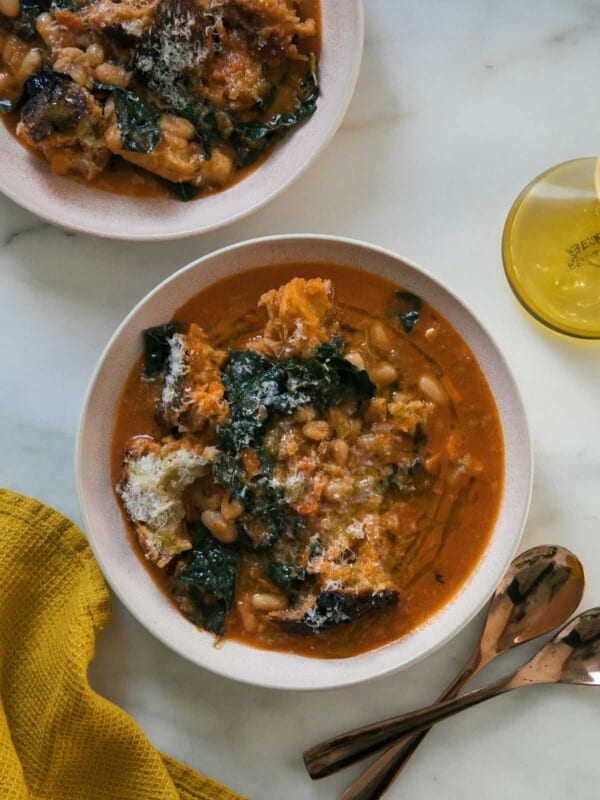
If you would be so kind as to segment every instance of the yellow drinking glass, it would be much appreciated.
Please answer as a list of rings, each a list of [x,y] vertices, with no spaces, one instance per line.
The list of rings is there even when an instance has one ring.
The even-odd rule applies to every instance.
[[[521,193],[510,210],[503,233],[502,250],[505,271],[510,284],[517,297],[527,310],[548,327],[571,336],[590,339],[600,338],[600,158],[582,158],[560,164],[539,175]]]

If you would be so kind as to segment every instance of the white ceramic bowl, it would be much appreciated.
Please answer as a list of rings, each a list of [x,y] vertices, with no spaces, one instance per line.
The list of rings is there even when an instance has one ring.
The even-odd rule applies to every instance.
[[[75,181],[52,175],[46,162],[32,156],[9,134],[4,125],[0,124],[0,191],[22,206],[49,221],[70,230],[107,238],[131,240],[163,240],[180,238],[210,231],[233,222],[255,211],[274,198],[308,167],[330,141],[341,123],[353,93],[358,75],[363,47],[364,27],[362,0],[323,0],[322,5],[322,50],[319,64],[320,96],[315,114],[287,136],[273,150],[264,163],[235,185],[219,193],[186,203],[173,199],[134,199],[91,189]]]
[[[529,504],[532,478],[531,446],[523,404],[505,360],[485,329],[459,299],[423,271],[388,251],[345,239],[307,235],[258,239],[218,251],[183,268],[154,289],[125,319],[105,349],[91,382],[82,415],[77,444],[77,471],[79,495],[88,538],[108,582],[135,617],[166,645],[197,664],[228,677],[253,684],[282,689],[322,689],[358,683],[405,668],[440,647],[468,623],[489,598],[514,555],[524,524]],[[152,579],[129,542],[110,480],[110,430],[118,399],[129,370],[141,351],[141,330],[168,320],[174,311],[196,293],[219,278],[259,266],[296,262],[327,262],[357,267],[384,276],[424,298],[446,317],[472,349],[490,385],[498,407],[505,443],[505,484],[499,516],[482,559],[457,595],[431,619],[405,637],[377,650],[346,659],[317,659],[251,648],[230,640],[215,649],[212,636],[187,622]]]

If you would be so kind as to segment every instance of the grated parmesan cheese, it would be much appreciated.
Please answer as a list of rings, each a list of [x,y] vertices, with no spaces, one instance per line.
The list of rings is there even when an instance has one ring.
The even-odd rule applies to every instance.
[[[156,13],[154,22],[144,45],[140,50],[135,61],[136,70],[143,75],[149,88],[165,103],[175,110],[182,111],[191,101],[187,88],[181,83],[184,78],[199,67],[207,55],[199,27],[199,19],[195,5],[181,0],[176,2],[163,2]]]

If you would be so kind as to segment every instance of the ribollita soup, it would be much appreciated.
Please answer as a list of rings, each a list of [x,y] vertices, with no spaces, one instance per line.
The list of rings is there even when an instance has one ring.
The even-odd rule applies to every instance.
[[[0,108],[9,129],[30,152],[46,160],[55,174],[72,176],[93,187],[137,197],[174,197],[185,201],[232,185],[263,159],[275,143],[316,111],[319,91],[320,6],[318,0],[43,0],[8,0],[0,5]]]
[[[504,462],[502,434],[494,399],[472,352],[446,319],[421,298],[373,274],[336,264],[294,264],[257,269],[221,280],[199,293],[162,325],[143,332],[144,356],[132,369],[121,396],[114,426],[112,478],[133,545],[180,609],[198,627],[258,647],[317,657],[349,657],[396,640],[423,622],[451,599],[477,565],[493,529],[502,493]]]

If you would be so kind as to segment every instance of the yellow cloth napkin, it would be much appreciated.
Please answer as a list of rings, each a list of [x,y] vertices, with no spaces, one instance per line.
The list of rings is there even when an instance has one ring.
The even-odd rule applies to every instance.
[[[94,652],[96,634],[107,624],[111,616],[109,591],[86,541],[75,525],[52,509],[28,498],[0,489],[0,799],[5,800],[242,800],[240,796],[157,751],[129,716],[89,688],[86,673]]]

